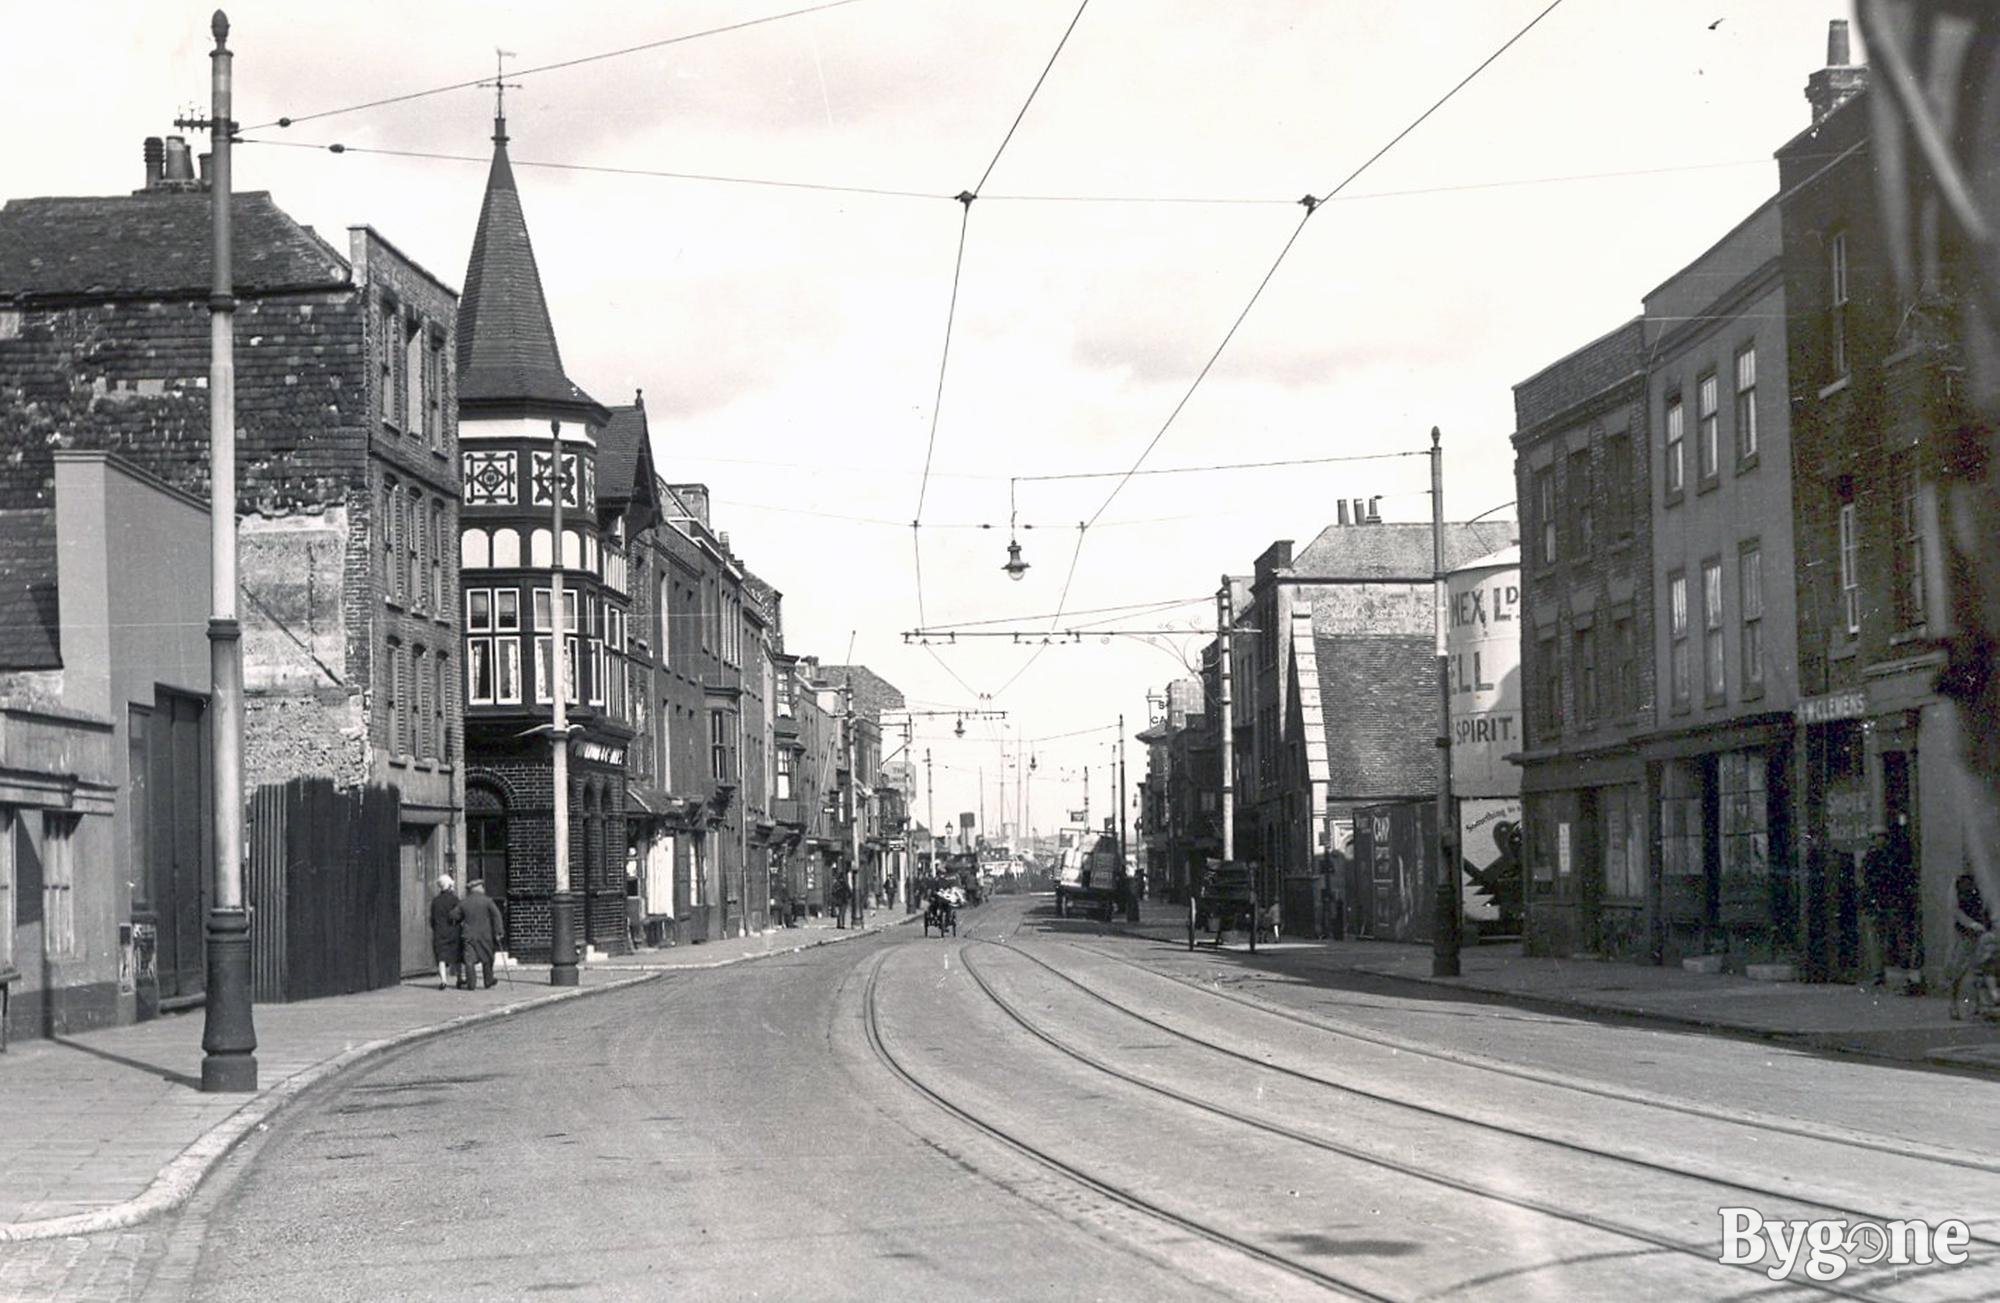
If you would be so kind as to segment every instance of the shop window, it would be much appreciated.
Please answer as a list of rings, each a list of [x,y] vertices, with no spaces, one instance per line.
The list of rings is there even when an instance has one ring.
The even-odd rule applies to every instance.
[[[1639,791],[1636,786],[1618,785],[1602,789],[1601,796],[1605,853],[1605,891],[1608,897],[1635,901],[1644,899],[1646,884],[1646,853],[1642,826],[1643,812]]]
[[[1721,821],[1720,868],[1725,880],[1749,878],[1762,879],[1769,874],[1768,806],[1766,788],[1767,766],[1765,753],[1759,749],[1724,753],[1719,759],[1718,776]]]
[[[1662,877],[1667,880],[1669,900],[1699,900],[1705,898],[1706,863],[1704,853],[1702,802],[1698,776],[1687,762],[1672,762],[1663,767],[1660,806],[1660,833]]]

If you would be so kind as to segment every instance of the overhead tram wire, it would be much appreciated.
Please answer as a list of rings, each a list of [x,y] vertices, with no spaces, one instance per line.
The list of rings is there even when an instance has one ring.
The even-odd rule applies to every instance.
[[[939,371],[915,513],[912,518],[913,568],[919,624],[927,623],[921,565],[921,525],[941,412],[972,203],[992,174],[1049,75],[1090,0],[1082,0],[975,186],[954,196],[962,210],[944,338],[940,354]],[[932,656],[942,664],[944,659],[933,651]]]
[[[943,202],[953,197],[943,194],[890,188],[723,175],[514,158],[509,161],[513,167],[796,190],[852,195],[913,199]],[[490,164],[491,157],[438,152],[347,145],[339,142],[326,143],[267,139],[243,138],[237,144],[320,150],[336,154],[362,154],[422,160]]]
[[[953,194],[888,187],[823,183],[777,178],[766,178],[512,158],[512,166],[573,172],[851,195],[912,199],[931,202],[957,201]],[[1509,179],[1338,196],[1337,203],[1457,193],[1504,188],[1639,177],[1768,164],[1770,159],[1753,159],[1558,176]],[[1245,196],[1076,195],[981,195],[975,197],[991,202],[1211,206],[1291,206],[1300,200]],[[237,137],[235,144],[317,150],[340,155],[352,154],[485,165],[490,164],[490,155],[475,155],[322,142]]]
[[[1564,0],[1552,0],[1524,25],[1323,196],[1308,195],[1300,201],[1305,211],[1241,310],[1185,392],[1137,458],[1088,520],[1080,528],[1058,602],[1058,610],[1065,609],[1088,530],[1142,467],[1214,367],[1297,242],[1318,208],[1338,195],[1412,133],[1558,8]],[[1039,659],[1042,649],[1038,647],[995,694],[1003,694]]]
[[[710,36],[730,33],[791,18],[827,11],[859,2],[855,0],[828,0],[822,3],[666,38],[524,69],[510,69],[507,75],[519,77],[561,70],[688,42]],[[254,131],[271,127],[288,128],[295,124],[392,105],[477,86],[492,79],[482,73],[480,77],[308,114],[279,117],[244,129]]]

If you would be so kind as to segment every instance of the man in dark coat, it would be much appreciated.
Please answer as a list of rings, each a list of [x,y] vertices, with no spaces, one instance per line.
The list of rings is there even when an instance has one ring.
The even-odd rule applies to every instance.
[[[459,922],[461,902],[454,889],[454,882],[449,874],[438,877],[438,893],[430,904],[429,922],[432,934],[434,957],[438,965],[439,990],[446,989],[449,981],[459,976],[462,957],[461,931]],[[468,984],[460,979],[459,986],[464,987]]]
[[[496,985],[493,966],[497,947],[504,932],[504,917],[498,904],[487,895],[483,881],[476,880],[469,885],[468,893],[461,907],[466,987],[471,990],[475,963],[480,967],[485,989]]]
[[[1863,860],[1863,881],[1882,954],[1882,982],[1885,987],[1900,983],[1905,994],[1921,993],[1917,881],[1911,840],[1906,826],[1900,821],[1888,827],[1874,829],[1872,845]]]

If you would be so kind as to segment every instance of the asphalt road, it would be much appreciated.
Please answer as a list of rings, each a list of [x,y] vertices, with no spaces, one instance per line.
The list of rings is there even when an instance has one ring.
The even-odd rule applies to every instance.
[[[1582,1022],[1313,972],[1308,951],[1204,952],[1051,916],[1046,899],[1004,898],[964,914],[957,938],[922,938],[914,928],[789,957],[666,979],[422,1043],[336,1080],[228,1162],[179,1219],[162,1224],[149,1296],[168,1300],[561,1298],[1171,1299],[1188,1297],[1575,1298],[2000,1298],[2000,1093],[1983,1081],[1827,1059],[1715,1037]],[[1767,1279],[1775,1251],[1755,1265],[1719,1265],[1725,1207],[1776,1220],[1838,1220],[1963,1219],[1972,1238],[1967,1263],[1867,1267],[1802,1250],[1788,1279]]]

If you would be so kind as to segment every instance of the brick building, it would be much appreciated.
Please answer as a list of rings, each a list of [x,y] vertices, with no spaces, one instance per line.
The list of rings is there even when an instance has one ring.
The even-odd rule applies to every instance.
[[[708,489],[700,484],[655,484],[661,515],[635,538],[648,578],[648,635],[652,640],[648,707],[658,759],[631,837],[645,867],[647,934],[665,943],[693,943],[719,938],[743,929],[745,891],[763,916],[768,877],[761,865],[754,890],[745,887],[749,847],[742,765],[744,761],[744,662],[762,657],[746,632],[754,626],[744,607],[746,572],[729,548],[727,536],[712,529]],[[756,717],[763,715],[761,681],[754,698]]]
[[[234,195],[239,534],[245,688],[244,775],[248,794],[299,778],[325,779],[348,793],[376,784],[397,793],[403,846],[381,851],[398,866],[403,961],[412,968],[428,961],[421,918],[427,878],[455,859],[462,788],[457,715],[457,601],[449,541],[457,534],[458,478],[451,356],[456,295],[368,227],[351,229],[345,255],[285,214],[265,192]],[[0,441],[13,455],[0,460],[0,511],[48,508],[54,491],[54,454],[65,449],[109,452],[169,487],[207,500],[210,203],[178,140],[148,142],[145,188],[125,196],[11,200],[0,212]],[[134,928],[163,927],[200,903],[148,864],[131,876],[144,904]],[[198,999],[202,965],[177,961],[160,971],[161,1001]],[[174,707],[199,713],[203,696]],[[113,746],[129,744],[121,718]]]
[[[1648,406],[1659,432],[1648,472],[1654,615],[1650,653],[1657,686],[1645,754],[1648,788],[1656,795],[1655,837],[1639,835],[1643,822],[1632,823],[1633,844],[1646,849],[1657,899],[1656,942],[1665,962],[1702,954],[1724,955],[1733,967],[1789,957],[1797,940],[1799,909],[1792,820],[1796,676],[1786,304],[1778,203],[1767,202],[1644,299],[1649,341]]]
[[[1634,743],[1654,722],[1654,610],[1645,322],[1635,318],[1515,386],[1517,496],[1522,522],[1522,670],[1525,748],[1521,750],[1527,946],[1535,954],[1594,952],[1630,956],[1655,953],[1645,829],[1651,799],[1644,762]]]
[[[882,775],[883,749],[882,713],[904,709],[905,701],[901,691],[864,665],[824,665],[818,687],[822,708],[839,719],[839,750],[836,754],[843,866],[857,892],[879,885],[895,864],[892,842],[903,834],[899,822],[906,817],[899,795],[891,793]],[[854,857],[854,820],[859,820],[859,858]]]
[[[1831,38],[1828,65],[1808,80],[1812,122],[1779,150],[1784,288],[1792,327],[1788,342],[1797,604],[1799,750],[1804,779],[1799,801],[1803,854],[1804,957],[1810,973],[1836,979],[1872,976],[1885,959],[1869,928],[1858,864],[1873,829],[1900,829],[1913,848],[1906,892],[1920,915],[1922,967],[1934,980],[1949,944],[1952,882],[1966,866],[1967,843],[1949,710],[1934,690],[1946,614],[1938,572],[1938,470],[1947,434],[1967,421],[1953,286],[1945,269],[1926,268],[1920,291],[1905,298],[1895,287],[1877,203],[1867,70],[1847,65],[1844,30]]]
[[[570,890],[579,898],[577,941],[616,952],[626,948],[626,756],[633,737],[626,652],[630,625],[628,539],[632,523],[645,524],[652,480],[637,483],[637,457],[611,459],[616,482],[605,492],[603,449],[612,413],[569,381],[562,363],[507,151],[505,120],[495,118],[494,151],[458,315],[458,408],[466,497],[459,552],[464,593],[467,879],[484,881],[507,915],[507,948],[517,955],[546,956],[551,949],[550,903],[554,893],[554,801],[568,806]],[[567,793],[554,792],[549,736],[531,731],[552,717],[556,655],[563,655],[570,737]],[[552,574],[559,556],[563,573],[563,610],[554,610]],[[552,517],[559,495],[564,515],[559,538]]]
[[[1237,857],[1262,866],[1261,899],[1281,901],[1289,928],[1317,930],[1326,898],[1343,899],[1346,915],[1374,935],[1416,935],[1430,915],[1398,902],[1404,893],[1356,877],[1344,885],[1323,881],[1359,807],[1430,796],[1436,793],[1437,692],[1433,536],[1429,524],[1383,523],[1365,502],[1342,503],[1338,519],[1295,555],[1290,540],[1275,541],[1257,560],[1238,622],[1253,632],[1235,638],[1233,714],[1237,739]],[[1443,540],[1447,568],[1489,553],[1513,541],[1514,525],[1505,521],[1446,525]]]

